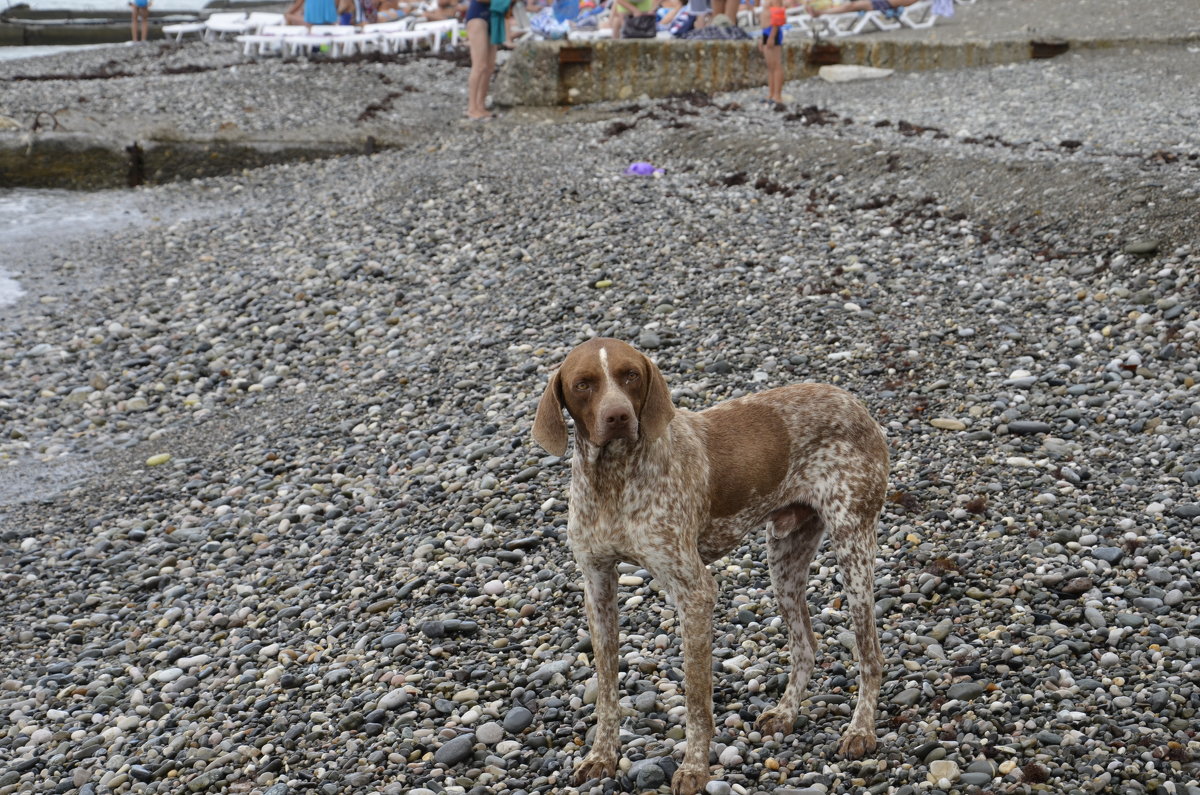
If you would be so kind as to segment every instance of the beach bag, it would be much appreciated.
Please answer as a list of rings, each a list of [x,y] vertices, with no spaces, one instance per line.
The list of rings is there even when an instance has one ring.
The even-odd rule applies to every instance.
[[[621,37],[629,39],[642,39],[655,38],[657,34],[657,20],[654,14],[631,15],[625,18],[622,28]]]
[[[669,33],[674,37],[683,37],[694,28],[695,18],[692,14],[686,11],[680,11],[672,21],[668,28]]]

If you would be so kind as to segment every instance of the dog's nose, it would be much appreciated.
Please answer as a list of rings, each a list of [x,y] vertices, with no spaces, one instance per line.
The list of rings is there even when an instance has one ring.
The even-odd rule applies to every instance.
[[[607,412],[604,417],[604,421],[607,425],[611,426],[619,424],[626,424],[629,420],[629,412],[620,409]]]

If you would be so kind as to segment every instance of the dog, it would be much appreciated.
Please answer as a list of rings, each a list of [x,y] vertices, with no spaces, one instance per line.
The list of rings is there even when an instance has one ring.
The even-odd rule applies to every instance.
[[[715,729],[712,702],[712,623],[717,585],[706,565],[731,551],[747,532],[766,525],[771,582],[788,630],[792,669],[780,703],[757,718],[763,734],[790,733],[815,660],[815,643],[806,602],[807,572],[824,533],[829,534],[847,593],[859,661],[859,690],[856,708],[838,749],[844,756],[859,757],[875,749],[875,717],[884,661],[874,617],[874,563],[878,545],[876,524],[884,500],[889,456],[884,433],[859,400],[831,385],[795,384],[729,400],[697,413],[675,408],[663,375],[650,359],[622,341],[597,337],[574,348],[551,377],[540,400],[531,432],[535,441],[553,455],[564,456],[569,443],[564,408],[574,421],[576,443],[571,463],[568,532],[570,546],[581,570],[597,680],[596,731],[590,752],[574,768],[577,783],[615,775],[619,753],[617,562],[626,561],[644,567],[661,583],[679,610],[683,645],[687,751],[671,782],[674,795],[693,795],[709,781],[709,754]]]

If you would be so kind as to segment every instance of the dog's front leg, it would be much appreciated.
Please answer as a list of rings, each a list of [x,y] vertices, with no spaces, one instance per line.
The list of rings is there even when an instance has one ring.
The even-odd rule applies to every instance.
[[[711,572],[697,559],[680,568],[682,577],[666,585],[680,612],[684,659],[684,680],[686,704],[686,748],[684,760],[672,779],[673,795],[693,795],[703,790],[709,780],[709,753],[715,732],[712,689],[712,621],[715,607],[716,585]]]
[[[597,686],[595,711],[597,725],[590,753],[578,765],[575,772],[576,783],[581,784],[589,779],[612,777],[616,773],[619,750],[618,730],[620,717],[617,685],[618,651],[617,576],[615,562],[598,563],[580,560],[583,577],[586,613],[590,629]]]

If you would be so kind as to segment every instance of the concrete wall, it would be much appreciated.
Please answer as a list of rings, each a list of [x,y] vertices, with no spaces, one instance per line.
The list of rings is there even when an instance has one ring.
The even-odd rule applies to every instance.
[[[655,39],[583,42],[543,41],[521,43],[512,53],[495,84],[494,94],[497,104],[542,106],[582,104],[642,96],[659,97],[691,91],[718,92],[766,85],[765,66],[755,41],[703,41]],[[820,65],[828,63],[858,64],[910,71],[953,68],[1024,61],[1031,57],[1029,41],[969,42],[948,46],[925,42],[870,41],[869,36],[815,44],[810,40],[789,40],[784,49],[786,80],[815,75]]]
[[[0,188],[27,187],[96,190],[144,184],[158,184],[176,180],[215,176],[271,164],[318,159],[342,155],[357,155],[388,148],[387,142],[363,141],[350,138],[337,142],[298,145],[250,141],[118,141],[109,137],[75,133],[47,132],[34,135],[11,133],[0,135]]]

